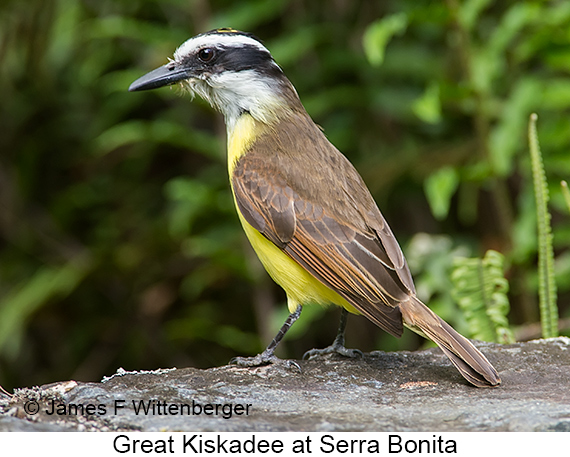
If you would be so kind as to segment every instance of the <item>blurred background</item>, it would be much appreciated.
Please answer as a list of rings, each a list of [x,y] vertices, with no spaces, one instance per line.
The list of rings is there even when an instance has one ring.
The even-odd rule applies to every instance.
[[[489,248],[504,254],[504,274],[509,283],[509,325],[518,339],[539,338],[536,215],[527,134],[529,114],[538,113],[538,130],[550,195],[561,332],[568,335],[570,276],[570,216],[559,182],[570,177],[570,1],[415,0],[369,1],[342,0],[3,0],[0,6],[0,384],[7,389],[65,380],[96,381],[122,367],[129,370],[165,367],[209,367],[223,365],[236,355],[254,355],[266,346],[287,315],[284,293],[269,280],[246,242],[234,210],[227,178],[224,121],[201,100],[192,101],[175,88],[138,93],[126,92],[131,81],[166,62],[179,44],[197,33],[228,26],[254,33],[264,41],[297,89],[309,113],[361,172],[407,255],[421,298],[468,337],[473,335],[452,293],[451,273],[455,257],[482,257]],[[300,358],[307,349],[329,345],[335,335],[339,311],[308,307],[283,343],[280,356]],[[347,346],[367,351],[417,349],[424,341],[408,332],[398,341],[359,316],[348,322]]]

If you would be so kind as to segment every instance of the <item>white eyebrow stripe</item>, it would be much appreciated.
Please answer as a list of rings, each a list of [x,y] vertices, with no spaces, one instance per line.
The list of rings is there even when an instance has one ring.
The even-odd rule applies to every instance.
[[[174,54],[175,60],[179,60],[186,56],[191,54],[198,50],[206,47],[225,46],[237,47],[244,46],[253,46],[265,52],[270,53],[258,40],[239,34],[228,33],[226,34],[214,34],[192,37],[178,47]]]

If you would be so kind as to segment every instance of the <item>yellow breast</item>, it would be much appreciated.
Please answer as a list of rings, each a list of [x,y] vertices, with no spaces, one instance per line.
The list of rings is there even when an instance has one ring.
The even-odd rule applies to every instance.
[[[255,139],[265,132],[267,128],[258,122],[250,115],[246,113],[239,117],[231,131],[228,131],[228,144],[227,144],[228,158],[227,156],[229,176],[231,177],[236,164],[240,157],[248,150],[249,150]]]

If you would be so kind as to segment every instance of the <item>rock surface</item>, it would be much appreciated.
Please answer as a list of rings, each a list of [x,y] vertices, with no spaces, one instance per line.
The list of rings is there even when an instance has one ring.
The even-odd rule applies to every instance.
[[[503,385],[493,389],[477,389],[467,384],[438,348],[415,352],[373,352],[360,359],[346,359],[335,355],[299,362],[302,372],[277,366],[268,366],[251,369],[226,366],[204,370],[190,368],[128,373],[122,370],[98,383],[78,383],[70,381],[33,388],[18,389],[12,398],[0,397],[0,431],[254,431],[394,431],[570,431],[570,338],[560,338],[507,345],[477,344],[501,374]],[[133,406],[140,406],[137,414]]]

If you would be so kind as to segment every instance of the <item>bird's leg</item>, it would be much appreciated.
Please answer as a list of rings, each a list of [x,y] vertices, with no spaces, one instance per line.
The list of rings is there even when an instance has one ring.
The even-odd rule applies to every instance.
[[[286,366],[288,369],[293,367],[301,371],[300,365],[293,361],[280,359],[273,354],[277,346],[281,341],[286,333],[293,324],[300,316],[303,307],[300,304],[295,311],[289,315],[277,334],[271,342],[263,352],[254,357],[236,357],[231,360],[229,364],[234,364],[245,367],[254,367],[269,364],[276,364]]]
[[[362,357],[362,352],[357,349],[348,349],[344,346],[345,342],[345,331],[347,322],[348,312],[344,307],[341,312],[339,326],[336,338],[331,345],[323,349],[313,349],[308,351],[304,354],[303,359],[311,359],[317,356],[326,354],[335,353],[351,358]]]

